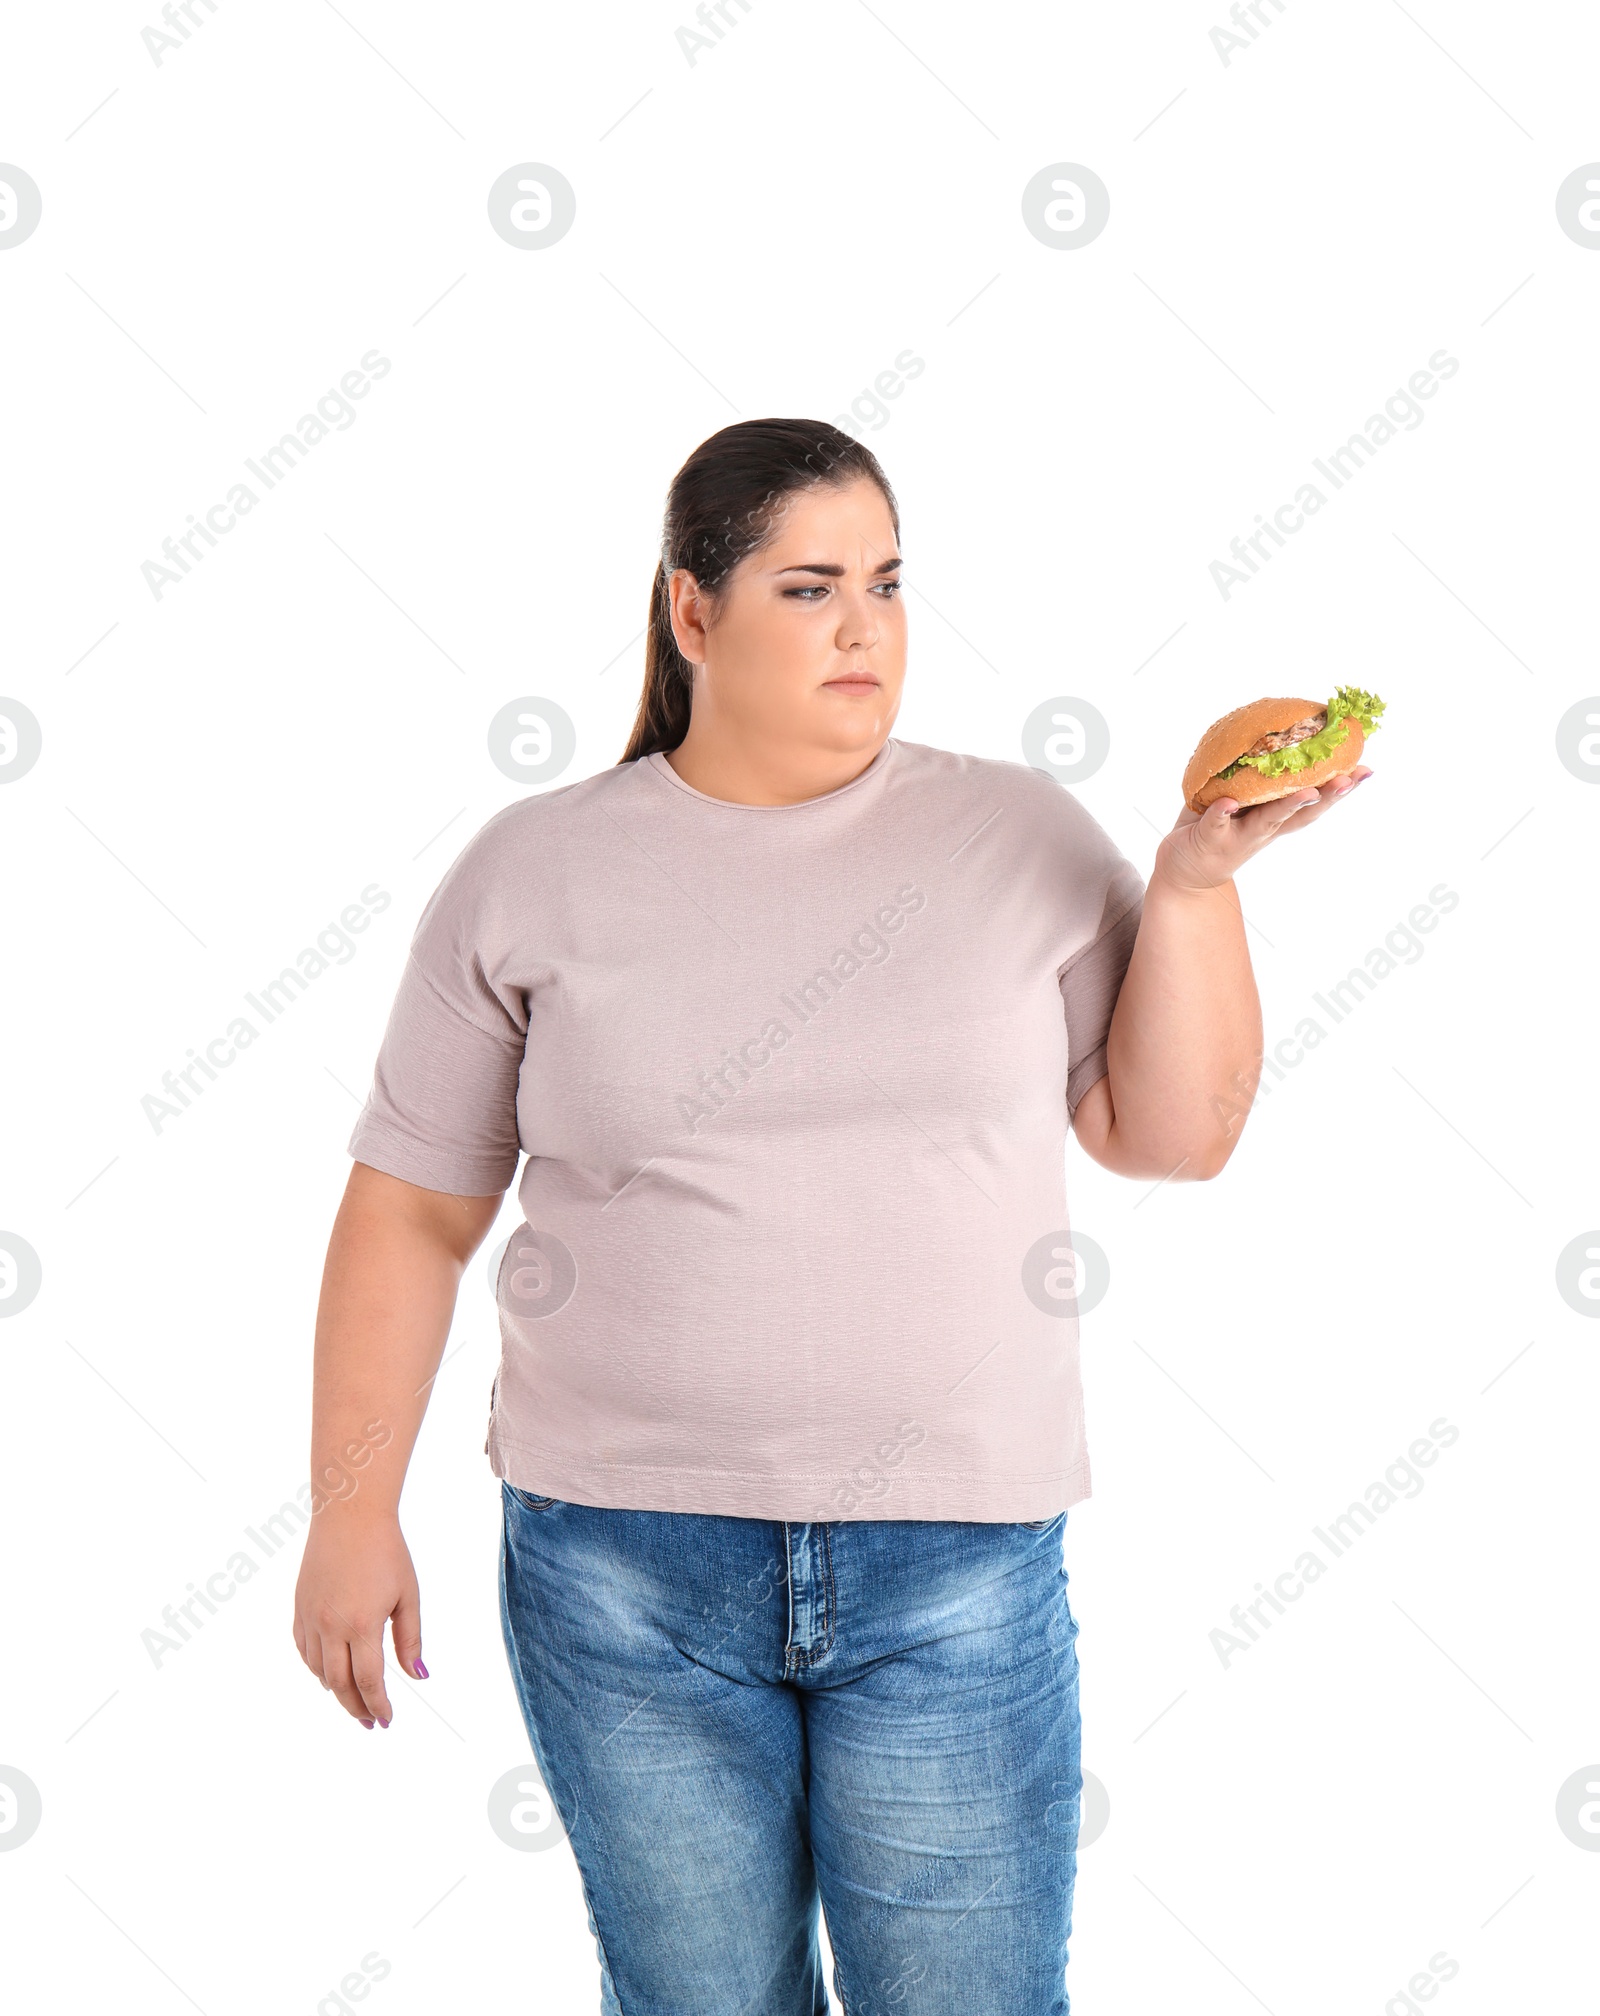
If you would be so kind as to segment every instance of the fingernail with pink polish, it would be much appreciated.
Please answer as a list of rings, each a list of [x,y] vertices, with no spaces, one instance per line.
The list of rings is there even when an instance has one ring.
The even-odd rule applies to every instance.
[[[428,1670],[419,1656],[413,1663],[413,1670],[417,1678],[424,1679],[429,1677]]]
[[[375,1726],[373,1718],[359,1718],[363,1727],[370,1730]]]

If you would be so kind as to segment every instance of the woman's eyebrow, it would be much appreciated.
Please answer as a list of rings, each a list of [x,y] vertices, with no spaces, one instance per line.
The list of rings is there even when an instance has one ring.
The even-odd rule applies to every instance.
[[[832,577],[842,577],[847,570],[840,564],[814,563],[801,563],[774,571],[775,575],[793,572],[805,572]],[[874,574],[885,574],[903,565],[899,555],[881,562],[874,570]]]

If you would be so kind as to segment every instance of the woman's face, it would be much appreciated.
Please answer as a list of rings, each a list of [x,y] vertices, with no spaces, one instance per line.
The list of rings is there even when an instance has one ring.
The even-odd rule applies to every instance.
[[[687,569],[678,569],[670,580],[675,635],[684,657],[695,666],[693,732],[731,733],[748,746],[795,747],[849,753],[881,747],[898,713],[906,660],[906,622],[899,581],[900,555],[887,502],[876,483],[864,478],[843,487],[824,485],[780,499],[773,537],[759,552],[749,555],[725,577],[720,608],[708,630],[706,605]]]

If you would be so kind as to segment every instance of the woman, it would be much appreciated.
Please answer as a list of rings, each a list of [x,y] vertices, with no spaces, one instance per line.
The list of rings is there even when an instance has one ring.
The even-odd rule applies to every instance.
[[[1241,812],[1225,799],[1163,838],[1147,886],[1075,798],[1034,769],[891,740],[907,658],[896,501],[873,454],[826,424],[764,419],[707,439],[674,478],[651,608],[646,683],[629,749],[616,768],[505,807],[467,844],[424,909],[350,1149],[356,1160],[331,1239],[317,1328],[313,1475],[380,1420],[395,1430],[353,1493],[312,1521],[297,1595],[296,1640],[309,1667],[364,1726],[389,1725],[383,1621],[402,1667],[424,1678],[417,1583],[396,1514],[402,1481],[466,1268],[526,1150],[519,1225],[498,1270],[502,1349],[486,1447],[502,1493],[501,1618],[529,1738],[581,1869],[608,2011],[799,2016],[827,2010],[815,1929],[820,1894],[845,2011],[1062,2013],[1081,1784],[1076,1646],[1062,1551],[1065,1511],[1089,1493],[1063,1184],[1066,1125],[1104,1167],[1137,1179],[1212,1178],[1226,1162],[1259,1068],[1261,1021],[1232,874],[1277,835],[1313,824],[1351,779]]]

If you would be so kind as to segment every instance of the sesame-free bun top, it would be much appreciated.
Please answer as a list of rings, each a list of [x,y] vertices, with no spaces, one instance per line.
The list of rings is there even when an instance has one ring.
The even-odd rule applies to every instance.
[[[1265,734],[1280,732],[1325,710],[1327,702],[1303,698],[1264,698],[1232,710],[1205,731],[1187,765],[1183,777],[1183,797],[1189,808],[1199,813],[1216,800],[1228,796],[1243,806],[1270,801],[1352,771],[1360,759],[1365,739],[1360,720],[1346,715],[1347,735],[1330,757],[1299,769],[1268,776],[1248,765],[1226,780],[1217,775]]]

